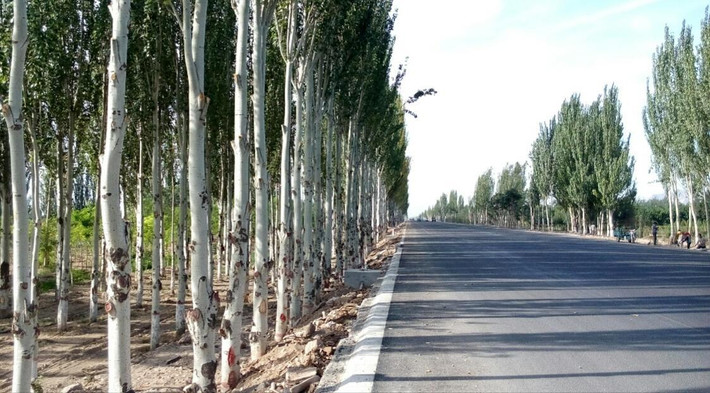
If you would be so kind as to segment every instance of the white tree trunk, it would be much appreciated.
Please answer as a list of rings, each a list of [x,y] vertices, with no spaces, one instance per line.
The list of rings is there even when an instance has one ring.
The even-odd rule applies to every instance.
[[[100,263],[100,224],[101,220],[100,197],[100,179],[97,179],[97,186],[95,202],[95,212],[93,234],[93,245],[92,268],[90,290],[90,311],[89,313],[91,322],[97,322],[99,311],[99,290],[101,274]],[[98,171],[101,171],[100,166]]]
[[[354,251],[352,236],[353,217],[356,213],[353,194],[355,188],[354,183],[354,154],[354,131],[353,120],[350,118],[348,129],[346,161],[345,166],[346,183],[345,193],[345,206],[344,229],[344,238],[345,248],[344,252],[346,256],[345,265],[342,269],[348,269],[354,267],[355,249]]]
[[[303,61],[299,67],[305,67],[304,71],[306,83],[305,90],[305,103],[304,116],[306,120],[305,124],[304,141],[304,149],[302,169],[303,183],[303,249],[304,253],[303,266],[303,296],[302,315],[309,315],[312,311],[315,304],[314,271],[314,250],[313,227],[313,186],[314,180],[313,167],[314,145],[313,102],[314,97],[313,86],[313,71],[311,66],[307,61]]]
[[[139,144],[138,167],[136,197],[136,207],[135,209],[136,223],[135,266],[136,271],[135,274],[137,285],[135,307],[142,307],[144,289],[143,278],[143,268],[142,264],[144,253],[144,247],[143,234],[144,230],[143,203],[143,147],[142,126],[138,133]]]
[[[297,86],[295,90],[295,104],[296,116],[294,142],[294,146],[292,176],[293,226],[293,262],[291,271],[293,276],[291,283],[290,324],[293,328],[301,317],[302,294],[303,260],[304,256],[303,239],[303,206],[301,180],[301,169],[302,165],[300,157],[303,153],[304,146],[303,135],[303,120],[302,93]]]
[[[25,0],[14,0],[13,9],[12,55],[9,84],[9,102],[2,104],[2,112],[7,125],[11,163],[12,202],[14,223],[13,228],[13,311],[12,330],[14,347],[12,392],[25,392],[30,390],[35,353],[34,348],[38,332],[36,314],[38,305],[32,301],[32,292],[31,287],[36,278],[32,276],[32,266],[28,250],[28,229],[27,198],[25,184],[25,156],[22,117],[22,89],[25,64],[25,56],[28,42],[27,29],[27,6]]]
[[[234,190],[234,197],[229,244],[231,256],[228,272],[229,282],[226,297],[226,305],[220,329],[222,358],[221,367],[221,385],[224,390],[233,389],[241,377],[239,363],[241,355],[241,339],[244,298],[247,287],[247,270],[249,262],[248,234],[249,230],[249,161],[247,113],[248,109],[247,68],[246,64],[249,10],[249,0],[233,0],[232,4],[237,20],[237,43],[235,61],[235,88],[234,139],[233,144],[235,163],[233,184]]]
[[[296,0],[291,0],[289,7],[289,16],[287,30],[287,45],[285,55],[284,116],[282,127],[282,139],[280,168],[281,178],[279,208],[280,212],[280,221],[278,225],[279,235],[279,254],[277,260],[277,288],[276,292],[277,304],[275,330],[275,340],[280,342],[288,328],[288,289],[291,263],[289,248],[291,234],[287,223],[290,217],[291,196],[290,173],[290,142],[292,114],[292,91],[293,55],[295,44],[297,15]]]
[[[171,175],[172,175],[170,180],[171,196],[170,210],[171,212],[170,231],[171,235],[170,244],[171,255],[170,274],[169,287],[172,295],[174,295],[175,279],[176,259],[175,236],[175,171],[171,167]]]
[[[209,280],[209,260],[210,248],[208,208],[209,204],[205,166],[205,129],[207,109],[209,101],[204,91],[204,49],[207,0],[195,0],[193,14],[190,0],[183,0],[182,30],[184,41],[184,59],[187,72],[189,89],[189,101],[188,105],[189,119],[188,178],[191,219],[191,239],[189,249],[191,257],[191,285],[193,309],[186,314],[186,323],[192,338],[193,350],[193,371],[192,384],[187,388],[201,392],[212,392],[216,390],[215,380],[216,364],[214,343],[219,299]]]
[[[325,218],[323,247],[324,257],[323,255],[324,265],[324,285],[326,285],[328,278],[331,274],[332,268],[331,264],[333,243],[333,198],[334,194],[333,185],[333,156],[332,139],[334,130],[333,108],[333,98],[328,100],[328,111],[326,117],[327,122],[325,148],[326,155],[325,194],[324,200]]]
[[[691,222],[694,232],[694,237],[697,242],[698,236],[698,226],[696,214],[695,209],[695,193],[694,184],[692,179],[689,175],[686,180],[688,193],[689,209],[688,232],[690,232],[691,226]]]
[[[63,205],[63,211],[60,213],[62,217],[62,243],[61,252],[59,298],[57,318],[57,327],[58,331],[63,331],[67,329],[69,300],[68,301],[71,275],[70,253],[71,243],[71,215],[73,204],[73,165],[74,125],[73,114],[70,112],[67,139],[66,162],[63,177],[64,189],[60,197],[64,200]]]
[[[107,268],[107,300],[105,308],[108,315],[108,392],[127,392],[131,390],[130,335],[130,308],[131,266],[128,245],[128,231],[122,215],[119,180],[125,128],[125,98],[128,34],[130,0],[110,2],[109,8],[111,12],[113,23],[110,45],[110,59],[107,71],[109,77],[106,134],[101,170],[102,225],[107,249],[105,256]]]
[[[151,349],[156,349],[160,342],[160,290],[162,289],[161,274],[163,261],[162,254],[163,217],[162,198],[162,169],[160,151],[160,128],[158,98],[158,77],[156,74],[155,79],[155,88],[153,94],[153,98],[155,106],[153,114],[154,134],[152,157],[152,185],[154,226],[153,231],[152,254],[152,281],[151,324],[150,343]]]
[[[30,277],[37,278],[39,267],[38,261],[40,244],[40,238],[42,219],[40,204],[40,188],[39,151],[36,140],[35,127],[29,129],[29,134],[31,139],[32,153],[32,177],[33,203],[32,207],[34,224],[32,241],[31,262],[32,268]],[[37,379],[37,358],[39,350],[37,341],[33,349],[32,364],[32,380]],[[31,299],[31,304],[38,304],[38,280],[33,280],[30,285]],[[38,313],[35,313],[33,323],[38,327]]]
[[[63,250],[65,243],[63,238],[65,233],[64,228],[64,213],[65,209],[64,205],[66,201],[64,197],[65,181],[64,179],[65,165],[63,150],[63,135],[60,129],[57,134],[57,147],[56,158],[57,162],[56,191],[55,195],[56,199],[57,237],[57,247],[55,267],[55,299],[59,305],[62,286],[61,284],[62,280],[61,276],[62,272]]]
[[[333,202],[335,215],[334,219],[335,223],[333,226],[333,238],[336,263],[335,272],[336,277],[342,280],[344,267],[344,255],[343,232],[345,225],[343,201],[343,178],[343,144],[341,134],[339,131],[335,133],[335,174]]]
[[[679,203],[678,192],[677,183],[677,179],[674,179],[672,183],[673,187],[673,193],[675,208],[675,222],[676,226],[675,230],[670,231],[674,234],[676,231],[680,231],[680,224]]]
[[[224,164],[226,152],[220,148],[219,156],[220,158],[219,189],[218,212],[218,227],[216,237],[217,242],[215,263],[216,265],[216,277],[219,282],[222,278],[222,263],[225,258],[224,248],[222,235],[225,224],[225,218],[226,210],[225,206],[226,197],[225,186],[226,169]]]
[[[323,249],[325,218],[324,219],[322,172],[322,129],[321,125],[323,118],[322,108],[323,108],[322,94],[321,90],[324,78],[322,71],[319,74],[319,82],[315,97],[315,103],[313,124],[314,132],[314,151],[313,166],[314,170],[313,175],[314,180],[313,183],[314,190],[313,194],[314,212],[314,265],[313,270],[314,292],[314,306],[320,300],[322,291],[324,263],[323,259],[324,255]]]
[[[253,302],[253,324],[250,336],[251,359],[259,359],[266,352],[266,337],[268,326],[267,318],[268,314],[267,262],[268,256],[268,199],[269,181],[267,171],[267,153],[265,119],[265,96],[266,44],[271,17],[275,6],[275,2],[266,0],[254,0],[253,47],[252,57],[253,63],[253,94],[252,98],[254,118],[254,151],[255,229],[254,269]]]
[[[187,286],[186,261],[186,246],[185,242],[187,209],[187,132],[188,124],[185,114],[179,115],[182,120],[182,126],[179,132],[180,168],[179,193],[179,214],[177,234],[177,277],[178,281],[177,288],[177,296],[175,313],[176,323],[176,333],[181,336],[186,330],[185,318],[186,314],[185,302]]]

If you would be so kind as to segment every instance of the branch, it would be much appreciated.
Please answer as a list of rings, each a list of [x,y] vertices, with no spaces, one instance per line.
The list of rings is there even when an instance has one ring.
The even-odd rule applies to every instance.
[[[172,0],[169,0],[165,2],[167,4],[168,8],[173,15],[176,19],[176,21],[180,29],[183,33],[184,35],[184,25],[183,27],[182,17],[178,15],[177,11]]]

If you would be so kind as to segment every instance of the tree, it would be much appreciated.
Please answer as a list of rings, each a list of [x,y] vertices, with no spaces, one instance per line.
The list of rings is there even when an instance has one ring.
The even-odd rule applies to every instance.
[[[217,320],[216,312],[219,306],[219,298],[208,278],[210,248],[207,181],[205,171],[205,125],[209,100],[204,91],[204,49],[207,7],[207,0],[194,0],[194,15],[192,1],[182,0],[182,19],[180,23],[183,39],[183,54],[188,82],[188,115],[189,126],[187,167],[191,221],[190,225],[191,239],[189,250],[191,257],[191,285],[193,309],[187,313],[186,323],[192,338],[194,362],[192,384],[187,388],[196,391],[213,392],[216,388],[215,382],[216,362],[214,348],[214,337]]]
[[[229,282],[226,299],[226,306],[220,330],[222,346],[221,384],[223,388],[234,388],[240,377],[239,360],[241,348],[241,337],[244,296],[247,288],[247,270],[249,262],[248,236],[249,228],[249,166],[247,108],[247,43],[249,35],[248,24],[250,9],[248,0],[233,0],[232,6],[236,15],[237,27],[237,45],[235,57],[235,82],[234,139],[232,143],[235,159],[233,186],[233,207],[230,240],[231,254],[230,265],[228,270]]]
[[[268,187],[269,181],[267,173],[267,152],[265,122],[265,108],[264,103],[265,91],[266,44],[270,24],[276,4],[276,0],[254,0],[253,47],[252,55],[253,65],[253,93],[252,98],[254,114],[254,155],[255,223],[254,275],[253,304],[253,310],[254,324],[250,333],[251,355],[252,359],[259,359],[266,351],[267,316],[268,308],[267,302],[268,292],[266,282],[268,272],[266,268],[268,256]]]
[[[27,5],[25,0],[13,0],[12,58],[10,69],[8,103],[0,102],[8,131],[8,142],[11,165],[11,175],[13,215],[13,311],[12,330],[14,346],[12,391],[17,392],[30,391],[32,377],[33,359],[36,355],[34,348],[37,336],[39,332],[36,319],[37,305],[32,298],[33,287],[37,283],[32,274],[32,265],[28,250],[28,232],[27,195],[25,187],[25,159],[22,114],[22,94],[27,46],[29,42],[27,23]]]
[[[289,273],[291,269],[291,252],[290,248],[291,232],[288,223],[291,213],[291,187],[289,179],[290,167],[290,145],[292,122],[292,105],[293,95],[292,91],[293,65],[295,56],[298,14],[296,0],[291,0],[289,4],[286,31],[286,43],[280,47],[285,64],[284,103],[284,121],[281,129],[282,137],[280,169],[281,177],[279,205],[279,254],[277,260],[277,270],[278,278],[276,295],[277,299],[277,314],[275,326],[275,340],[280,341],[286,333],[288,326],[288,297]]]
[[[556,126],[556,120],[554,117],[547,123],[541,123],[538,137],[534,143],[530,154],[530,158],[532,165],[532,181],[539,193],[543,201],[545,212],[545,217],[548,231],[552,231],[552,225],[550,220],[549,207],[549,200],[554,192],[554,183],[553,170],[554,166],[553,155],[553,147],[552,143]]]
[[[107,72],[109,82],[106,112],[106,128],[107,132],[101,168],[102,210],[104,237],[106,241],[107,287],[106,311],[108,315],[108,392],[127,392],[131,390],[130,358],[130,302],[131,266],[128,248],[127,228],[121,214],[119,181],[125,129],[125,96],[130,0],[114,1],[109,5],[113,22],[110,50],[110,59]]]
[[[492,175],[492,168],[489,168],[486,172],[478,177],[475,188],[474,195],[475,208],[477,212],[477,223],[482,224],[488,224],[488,211],[494,192],[495,184]]]
[[[574,230],[586,233],[587,213],[590,207],[590,198],[594,188],[592,171],[593,153],[593,131],[589,127],[587,110],[582,104],[578,94],[573,94],[570,99],[564,101],[557,117],[558,121],[558,126],[553,138],[555,170],[555,196],[560,203],[569,209],[570,215]],[[577,219],[581,219],[581,229]]]
[[[607,236],[613,236],[614,222],[614,210],[618,205],[621,199],[630,193],[633,188],[632,177],[634,161],[629,152],[629,139],[624,140],[618,93],[618,90],[613,84],[611,88],[605,87],[600,108],[591,114],[593,123],[596,130],[598,151],[595,157],[593,164],[597,187],[594,191],[601,204],[607,213]]]

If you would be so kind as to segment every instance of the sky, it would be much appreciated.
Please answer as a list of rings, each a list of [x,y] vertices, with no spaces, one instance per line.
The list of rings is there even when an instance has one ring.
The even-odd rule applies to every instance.
[[[407,115],[408,153],[412,160],[409,182],[409,217],[416,216],[435,203],[442,194],[455,190],[467,200],[473,195],[477,178],[491,167],[495,178],[506,165],[526,162],[540,123],[549,121],[559,110],[563,101],[578,92],[584,104],[588,105],[603,93],[605,85],[615,84],[618,88],[625,133],[630,137],[630,150],[636,161],[634,175],[639,199],[662,197],[663,190],[651,168],[651,153],[643,131],[642,113],[646,98],[646,82],[651,74],[653,53],[663,40],[665,25],[677,36],[684,20],[691,26],[697,44],[699,40],[699,27],[709,0],[534,0],[394,0],[393,8],[397,11],[394,33],[393,69],[406,61],[407,72],[400,91],[405,98],[420,89],[435,88],[439,94],[423,98],[408,107],[418,118]]]

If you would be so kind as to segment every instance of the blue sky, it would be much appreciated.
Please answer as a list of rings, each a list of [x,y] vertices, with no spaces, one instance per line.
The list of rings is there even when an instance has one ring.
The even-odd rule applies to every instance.
[[[666,24],[677,36],[684,19],[691,27],[698,43],[700,22],[709,2],[692,0],[629,0],[623,1],[529,0],[393,0],[398,16],[395,27],[394,64],[402,63],[408,57],[407,75],[402,86],[402,95],[411,95],[418,89],[433,87],[439,92],[436,96],[424,98],[410,107],[419,118],[407,117],[408,155],[413,158],[410,179],[410,216],[418,214],[434,203],[442,193],[456,190],[467,199],[473,194],[477,177],[491,166],[495,175],[508,163],[527,161],[531,145],[538,133],[539,125],[555,115],[564,100],[574,93],[580,93],[582,101],[588,104],[602,93],[605,85],[617,84],[619,90],[625,132],[630,135],[631,151],[636,158],[635,179],[640,198],[650,198],[664,192],[650,168],[650,150],[644,136],[641,116],[646,94],[646,81],[651,73],[653,52],[662,41]]]

